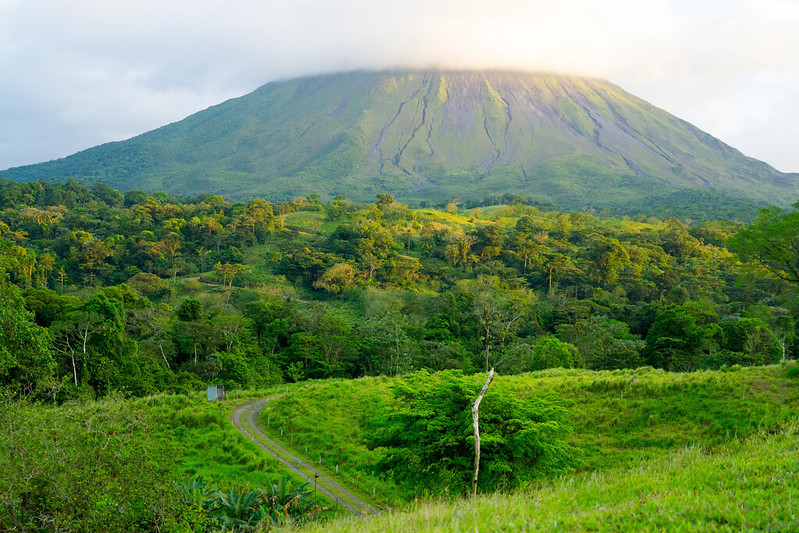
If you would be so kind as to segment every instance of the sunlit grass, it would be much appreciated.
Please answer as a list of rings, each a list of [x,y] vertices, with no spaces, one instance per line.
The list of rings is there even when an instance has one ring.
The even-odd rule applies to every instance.
[[[736,438],[774,429],[799,418],[799,380],[789,377],[791,366],[775,366],[727,371],[711,371],[683,374],[670,373],[650,368],[599,372],[580,370],[552,370],[515,376],[499,376],[491,387],[508,387],[519,397],[545,396],[567,404],[573,433],[567,440],[581,452],[585,470],[611,469],[637,464],[643,459],[660,457],[686,446],[718,447]],[[334,380],[310,382],[269,403],[263,412],[262,425],[268,424],[271,433],[315,461],[320,457],[328,469],[338,465],[340,472],[363,490],[374,488],[378,497],[389,503],[401,504],[402,492],[389,483],[376,477],[369,468],[377,460],[378,452],[367,449],[362,440],[364,429],[372,418],[391,401],[390,385],[393,379],[378,377],[353,380]]]
[[[683,448],[656,460],[640,463],[630,468],[619,468],[597,473],[584,473],[512,494],[496,494],[480,496],[475,500],[414,502],[406,512],[389,513],[369,519],[348,518],[309,527],[307,531],[367,532],[454,531],[735,531],[772,528],[787,531],[799,529],[799,464],[796,453],[799,428],[794,423],[783,432],[771,435],[759,435],[743,441],[735,440],[713,454],[698,446]]]

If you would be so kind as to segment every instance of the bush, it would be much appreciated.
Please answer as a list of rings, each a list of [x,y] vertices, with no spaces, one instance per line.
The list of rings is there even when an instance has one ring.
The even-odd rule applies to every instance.
[[[370,448],[386,448],[376,466],[377,471],[390,478],[410,493],[435,493],[464,494],[470,489],[473,472],[474,446],[471,412],[471,404],[480,390],[480,384],[458,371],[447,371],[431,374],[422,370],[392,384],[394,405],[370,422],[371,431],[365,439]],[[488,390],[481,405],[480,420],[482,452],[479,486],[483,491],[524,485],[537,478],[567,471],[578,463],[577,450],[560,440],[569,430],[564,421],[565,409],[551,401],[543,399],[520,400],[500,385]]]

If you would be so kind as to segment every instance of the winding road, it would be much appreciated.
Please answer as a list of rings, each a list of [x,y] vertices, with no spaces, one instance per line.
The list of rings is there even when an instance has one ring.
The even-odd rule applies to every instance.
[[[265,434],[256,423],[266,403],[278,396],[272,396],[248,403],[236,409],[231,416],[231,421],[239,431],[268,453],[274,457],[283,465],[310,483],[315,483],[319,491],[323,493],[354,514],[358,515],[380,513],[379,509],[356,496],[309,463],[297,457]]]

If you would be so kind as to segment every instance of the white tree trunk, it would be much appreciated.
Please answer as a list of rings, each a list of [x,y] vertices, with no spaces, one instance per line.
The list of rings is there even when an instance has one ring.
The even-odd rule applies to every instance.
[[[480,454],[480,439],[478,421],[478,411],[481,401],[494,377],[494,370],[493,366],[490,370],[488,377],[483,387],[477,397],[472,406],[472,413],[475,442],[475,455],[473,481],[473,498],[476,497],[479,470]]]
[[[77,375],[74,351],[71,351],[70,354],[73,370],[73,374],[75,386],[77,387],[78,385]]]

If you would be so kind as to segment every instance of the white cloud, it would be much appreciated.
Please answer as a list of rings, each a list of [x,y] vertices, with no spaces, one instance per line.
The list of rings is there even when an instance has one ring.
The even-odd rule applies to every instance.
[[[763,158],[785,170],[799,170],[799,156],[793,153],[791,138],[799,137],[799,122],[792,96],[798,91],[799,3],[785,0],[692,1],[688,0],[527,1],[523,0],[416,0],[376,2],[372,0],[241,0],[236,2],[171,0],[0,0],[0,69],[6,76],[0,87],[0,168],[58,157],[101,142],[124,138],[178,119],[230,97],[243,94],[272,79],[353,68],[430,67],[507,67],[557,71],[604,77],[715,134],[750,155]]]

